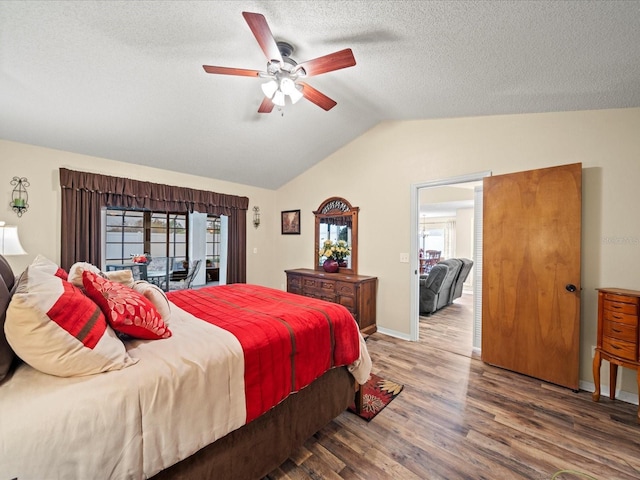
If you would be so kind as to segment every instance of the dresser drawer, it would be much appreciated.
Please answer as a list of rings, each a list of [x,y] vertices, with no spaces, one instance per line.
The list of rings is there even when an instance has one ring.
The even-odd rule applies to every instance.
[[[629,325],[637,326],[638,322],[638,318],[637,315],[630,314],[619,311],[613,311],[605,309],[603,313],[603,318],[605,322],[610,322],[623,323]]]
[[[350,296],[355,297],[356,293],[356,287],[355,285],[351,283],[341,282],[336,282],[336,293],[340,295],[346,296]]]
[[[338,299],[338,303],[346,307],[352,314],[356,312],[355,298],[350,296],[339,296]]]
[[[287,281],[287,285],[289,290],[294,289],[297,291],[301,290],[302,284],[302,280],[300,276],[288,276]]]
[[[631,299],[625,296],[612,294],[606,294],[604,297],[604,309],[610,311],[619,312],[632,315],[638,315],[638,310],[636,302],[630,303]]]
[[[603,332],[604,336],[633,343],[637,341],[637,328],[635,325],[631,325],[624,323],[620,323],[608,321],[603,322]]]
[[[632,342],[628,342],[605,336],[603,336],[602,347],[604,351],[615,356],[633,361],[635,361],[637,357],[636,350],[636,344]]]
[[[303,287],[305,291],[310,290],[333,293],[335,292],[335,281],[313,278],[304,277],[303,280]]]

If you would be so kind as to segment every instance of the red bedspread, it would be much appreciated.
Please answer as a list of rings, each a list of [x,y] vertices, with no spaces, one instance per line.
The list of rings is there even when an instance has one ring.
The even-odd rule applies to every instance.
[[[273,407],[293,392],[300,390],[334,366],[341,366],[353,363],[359,357],[359,337],[357,325],[349,311],[340,305],[256,285],[233,284],[199,289],[170,292],[168,296],[173,303],[195,316],[230,332],[239,340],[244,352],[247,423]]]

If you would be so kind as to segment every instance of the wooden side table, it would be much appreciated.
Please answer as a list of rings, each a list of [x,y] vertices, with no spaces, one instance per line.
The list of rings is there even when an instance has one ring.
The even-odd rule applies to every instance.
[[[595,391],[592,396],[594,401],[599,401],[600,395],[600,369],[602,359],[607,360],[610,365],[610,398],[615,401],[615,394],[618,366],[635,369],[640,391],[640,342],[639,337],[640,291],[614,288],[599,288],[598,293],[598,321],[597,342],[593,362],[593,372],[595,387]],[[640,422],[640,408],[637,415]]]

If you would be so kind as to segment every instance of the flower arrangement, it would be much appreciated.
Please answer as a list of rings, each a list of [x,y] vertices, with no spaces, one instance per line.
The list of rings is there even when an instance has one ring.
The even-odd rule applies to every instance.
[[[322,257],[335,260],[339,262],[343,260],[351,254],[351,248],[345,240],[340,240],[333,242],[330,240],[325,240],[322,245],[319,251],[320,258]]]
[[[144,264],[149,263],[151,260],[151,255],[147,253],[142,253],[144,254],[131,254],[132,260],[133,263],[137,263]]]

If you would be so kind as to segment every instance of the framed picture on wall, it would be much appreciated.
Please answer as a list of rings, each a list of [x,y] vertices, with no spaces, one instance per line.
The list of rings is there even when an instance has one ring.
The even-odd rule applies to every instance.
[[[281,234],[300,234],[300,210],[291,210],[287,211],[281,211]]]

